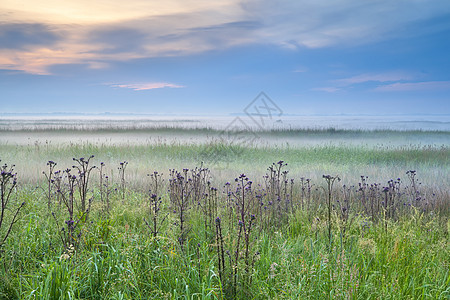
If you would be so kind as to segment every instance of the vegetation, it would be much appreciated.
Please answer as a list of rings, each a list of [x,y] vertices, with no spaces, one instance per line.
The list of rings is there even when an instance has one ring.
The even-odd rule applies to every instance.
[[[415,146],[403,147],[324,145],[289,147],[234,145],[215,142],[202,144],[104,145],[88,143],[63,145],[0,145],[0,159],[18,166],[3,166],[2,209],[7,217],[0,228],[0,238],[6,237],[0,249],[0,299],[264,299],[268,297],[278,299],[446,299],[450,297],[449,189],[448,182],[450,149],[446,146]]]

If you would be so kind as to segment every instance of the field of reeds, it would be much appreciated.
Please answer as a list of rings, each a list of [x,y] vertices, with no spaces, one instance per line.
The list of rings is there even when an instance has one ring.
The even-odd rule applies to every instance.
[[[0,147],[1,170],[0,259],[0,299],[448,299],[450,295],[450,167],[450,132],[394,131],[279,130],[258,132],[258,139],[251,143],[228,142],[220,137],[221,131],[173,128],[77,131],[79,130],[44,129],[1,130]],[[244,134],[244,140],[251,140],[252,132]]]

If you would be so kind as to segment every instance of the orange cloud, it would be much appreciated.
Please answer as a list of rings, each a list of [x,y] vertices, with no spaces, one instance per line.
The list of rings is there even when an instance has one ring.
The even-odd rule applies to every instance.
[[[14,29],[6,34],[0,29],[0,39],[12,40],[23,39],[12,47],[0,42],[0,69],[22,70],[34,74],[50,74],[50,66],[58,64],[86,64],[93,68],[106,67],[108,62],[129,60],[139,58],[194,54],[206,51],[250,44],[270,44],[295,49],[303,47],[316,48],[342,44],[360,44],[394,37],[402,34],[403,30],[397,30],[444,13],[450,13],[450,6],[445,5],[447,0],[438,0],[421,5],[408,6],[401,1],[378,1],[357,5],[351,0],[341,0],[331,4],[326,0],[308,1],[231,0],[167,0],[163,1],[149,0],[129,0],[125,1],[109,0],[96,1],[88,0],[22,0],[0,0],[0,25],[40,24],[43,37],[52,37],[51,43],[41,39],[36,44],[36,38]],[[340,84],[351,84],[372,78],[351,78]],[[429,29],[424,29],[416,34],[427,34]],[[53,34],[46,36],[45,29]],[[129,36],[123,32],[135,33]]]
[[[1,24],[18,24],[19,29],[14,29],[5,36],[14,36],[14,40],[21,38],[20,47],[10,47],[0,44],[0,69],[19,70],[32,74],[49,75],[51,65],[66,64],[85,64],[92,68],[106,68],[111,61],[124,61],[139,58],[193,54],[217,48],[217,43],[209,42],[207,37],[198,36],[191,32],[192,28],[207,28],[222,24],[239,20],[242,13],[237,1],[219,0],[213,2],[204,0],[169,0],[161,2],[157,1],[139,0],[120,1],[110,0],[101,1],[81,0],[58,1],[60,0],[25,1],[1,0],[0,5]],[[31,35],[21,34],[20,29],[24,25],[36,24],[58,37],[53,43],[35,45],[26,39]],[[137,45],[128,46],[128,36],[107,40],[91,34],[103,30],[125,30],[141,32],[142,38]],[[230,45],[243,39],[239,38],[230,41]],[[120,51],[115,51],[118,45],[124,45]],[[0,39],[4,33],[0,31]]]

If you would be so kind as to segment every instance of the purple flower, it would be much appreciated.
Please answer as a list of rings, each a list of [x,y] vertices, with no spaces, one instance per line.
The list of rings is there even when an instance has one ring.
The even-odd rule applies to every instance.
[[[68,220],[64,222],[69,226],[72,226],[74,223],[74,221],[72,220]]]

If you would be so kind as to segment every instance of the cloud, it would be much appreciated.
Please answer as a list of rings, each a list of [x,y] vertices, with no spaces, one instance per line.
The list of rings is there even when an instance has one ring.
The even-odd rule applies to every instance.
[[[332,81],[336,84],[340,86],[345,86],[362,83],[371,82],[391,82],[409,80],[413,79],[414,77],[413,75],[408,73],[402,72],[387,72],[383,73],[367,73],[354,76],[346,78],[339,79]]]
[[[22,49],[28,46],[33,45],[53,45],[62,37],[58,34],[55,34],[50,28],[50,27],[43,24],[30,23],[10,24],[0,24],[0,48],[7,49]]]
[[[242,4],[246,11],[252,16],[264,21],[264,28],[260,31],[261,38],[272,44],[276,43],[292,49],[307,47],[308,48],[318,48],[336,45],[352,45],[369,43],[382,40],[405,36],[409,28],[413,26],[412,35],[426,34],[444,28],[449,29],[450,23],[445,21],[433,28],[425,26],[426,22],[439,16],[449,16],[450,8],[446,0],[438,0],[432,3],[428,2],[414,2],[414,6],[407,0],[393,1],[384,0],[362,1],[342,0],[328,1],[324,0],[272,1],[248,0]]]
[[[123,88],[132,89],[136,91],[149,90],[153,89],[168,88],[184,88],[185,86],[170,83],[162,82],[153,82],[149,83],[142,83],[122,84],[106,84],[111,87],[116,88]]]
[[[101,64],[102,60],[107,60],[108,57],[116,59],[114,56],[103,55],[101,60],[98,56],[88,51],[96,49],[95,46],[89,45],[85,45],[74,43],[68,43],[54,48],[52,48],[41,46],[34,46],[30,49],[17,50],[11,49],[0,49],[0,69],[19,70],[30,74],[49,75],[51,74],[49,70],[51,66],[69,64],[84,64],[97,69]]]
[[[95,30],[89,33],[85,40],[86,44],[92,41],[102,46],[98,48],[98,51],[104,54],[114,54],[127,52],[131,50],[135,52],[139,52],[142,51],[147,42],[146,40],[148,35],[144,32],[138,29],[130,28],[109,28],[105,29]]]
[[[105,66],[114,61],[124,61],[140,58],[172,56],[183,56],[251,44],[265,44],[294,49],[327,47],[337,45],[352,45],[405,36],[405,30],[416,25],[410,34],[422,34],[450,28],[450,22],[444,22],[431,26],[417,26],[437,17],[450,14],[450,7],[445,0],[436,0],[432,2],[417,2],[413,5],[405,0],[396,1],[380,0],[367,1],[337,0],[332,2],[324,0],[279,1],[259,0],[169,0],[161,2],[142,0],[131,0],[119,2],[114,0],[95,1],[81,0],[56,1],[50,0],[33,1],[25,0],[18,6],[17,1],[1,0],[0,5],[1,16],[0,31],[0,56],[0,69],[20,70],[36,74],[49,74],[51,66],[57,64],[86,64],[93,67]]]
[[[112,0],[95,1],[89,0],[68,0],[64,1],[42,0],[38,2],[31,0],[24,0],[19,3],[15,0],[3,0],[0,4],[0,15],[3,21],[8,22],[14,21],[18,19],[32,19],[38,22],[44,22],[52,24],[75,24],[92,25],[113,23],[139,19],[147,17],[163,16],[174,15],[189,12],[199,12],[207,8],[216,11],[227,8],[228,5],[236,3],[228,0],[218,0],[214,1],[202,0],[171,0],[159,1],[137,0],[120,1]]]
[[[332,93],[343,90],[351,88],[359,84],[363,84],[372,82],[376,82],[380,83],[404,81],[413,80],[416,76],[415,74],[399,71],[390,71],[392,72],[372,73],[365,73],[349,77],[332,80],[329,82],[333,85],[326,87],[312,88],[313,91],[322,91]]]
[[[317,88],[314,88],[311,90],[316,91],[321,91],[330,93],[334,93],[342,90],[341,88],[333,87],[321,87]]]
[[[396,71],[398,72],[372,73],[367,73],[340,79],[332,80],[333,86],[314,88],[311,90],[316,91],[322,91],[332,93],[352,88],[359,84],[373,82],[380,83],[377,87],[369,89],[373,91],[386,92],[409,91],[423,91],[450,90],[450,81],[417,81],[413,82],[418,76],[414,74]]]
[[[450,81],[429,81],[425,82],[416,82],[398,83],[394,83],[386,85],[381,85],[374,89],[375,91],[390,92],[405,91],[409,91],[440,90],[450,90]]]
[[[308,71],[308,68],[304,67],[299,67],[295,69],[292,71],[295,73],[304,73]]]

